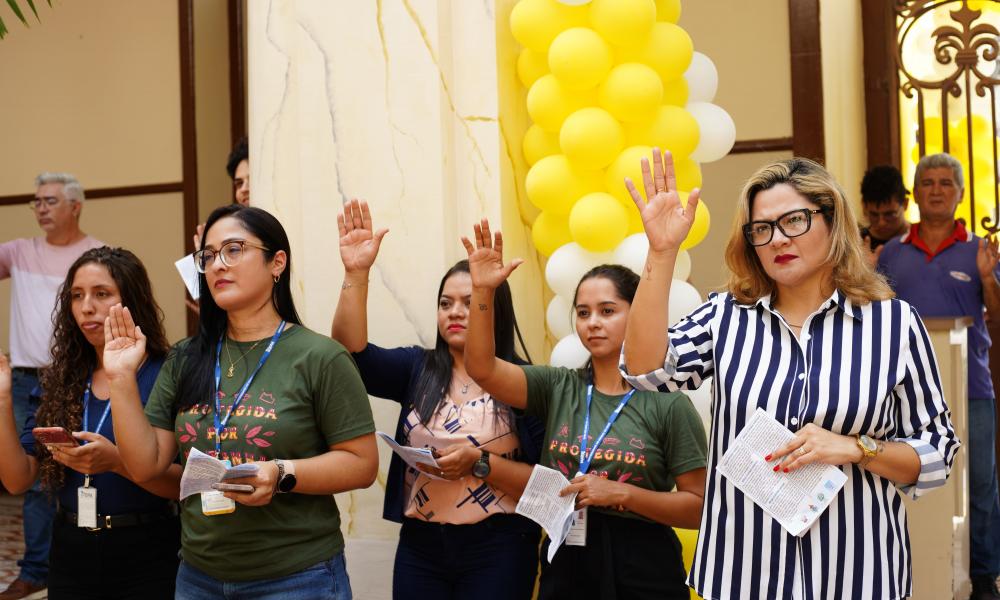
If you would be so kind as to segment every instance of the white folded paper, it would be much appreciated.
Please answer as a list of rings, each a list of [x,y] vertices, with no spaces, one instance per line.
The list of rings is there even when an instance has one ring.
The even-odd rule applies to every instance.
[[[442,478],[418,468],[417,465],[420,464],[439,470],[439,466],[430,448],[418,448],[400,445],[393,437],[381,431],[377,431],[376,434],[381,439],[410,466],[430,478],[438,480],[444,480]]]
[[[717,470],[756,504],[777,521],[791,534],[797,536],[803,535],[826,509],[845,484],[847,476],[836,466],[813,463],[789,473],[775,472],[764,457],[779,449],[795,437],[793,433],[759,407],[719,462]]]
[[[194,494],[213,491],[212,484],[228,480],[254,476],[259,470],[259,465],[255,463],[245,463],[230,467],[224,462],[200,451],[193,447],[189,454],[181,477],[179,497],[181,501]]]
[[[539,524],[546,532],[550,539],[547,557],[550,564],[558,548],[564,543],[573,525],[574,510],[576,493],[562,497],[558,493],[571,483],[558,471],[539,465],[535,465],[526,487],[516,507],[516,512]]]
[[[194,263],[193,254],[189,254],[175,261],[175,266],[184,282],[189,293],[194,300],[199,300],[199,274]]]

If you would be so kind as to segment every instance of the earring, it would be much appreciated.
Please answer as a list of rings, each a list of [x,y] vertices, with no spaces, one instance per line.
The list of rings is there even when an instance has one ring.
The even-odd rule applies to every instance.
[[[274,283],[276,284],[279,282],[280,276],[281,275],[275,275],[273,278]]]

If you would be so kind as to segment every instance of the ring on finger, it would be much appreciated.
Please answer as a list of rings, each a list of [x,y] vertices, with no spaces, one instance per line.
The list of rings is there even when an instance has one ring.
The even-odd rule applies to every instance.
[[[801,457],[802,456],[805,454],[806,454],[806,449],[805,451],[804,447],[799,447],[796,451],[796,455]]]

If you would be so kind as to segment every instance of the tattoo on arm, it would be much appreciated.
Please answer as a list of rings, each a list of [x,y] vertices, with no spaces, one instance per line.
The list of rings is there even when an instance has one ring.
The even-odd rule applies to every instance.
[[[481,303],[478,306],[480,311],[486,311],[489,309],[488,308],[487,304]]]

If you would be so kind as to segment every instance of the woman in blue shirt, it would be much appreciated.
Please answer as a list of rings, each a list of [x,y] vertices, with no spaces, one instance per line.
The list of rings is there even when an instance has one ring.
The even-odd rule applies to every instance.
[[[543,426],[537,419],[520,416],[487,395],[464,371],[464,353],[471,289],[468,261],[460,261],[445,274],[438,289],[437,334],[434,348],[408,347],[384,349],[367,342],[367,283],[385,230],[373,232],[368,204],[356,200],[346,205],[338,219],[341,255],[346,271],[331,335],[353,353],[368,393],[402,404],[394,438],[402,445],[433,448],[438,454],[439,472],[422,473],[405,465],[396,454],[392,455],[386,488],[383,518],[402,523],[393,576],[393,598],[478,599],[530,599],[537,569],[538,527],[513,511],[539,455]],[[498,291],[504,307],[497,310],[497,354],[508,360],[518,360],[514,350],[515,321],[509,286]]]
[[[0,354],[0,455],[0,479],[11,493],[22,493],[40,478],[43,486],[55,493],[59,501],[51,545],[48,597],[54,599],[173,598],[179,545],[179,522],[170,499],[177,499],[180,469],[176,464],[164,476],[140,486],[130,481],[115,444],[109,402],[109,388],[102,364],[106,320],[110,307],[122,301],[135,308],[132,313],[149,339],[145,361],[136,378],[144,402],[147,398],[168,350],[160,309],[154,300],[147,272],[137,257],[126,249],[103,247],[87,251],[71,267],[58,295],[52,364],[41,373],[40,394],[22,432],[16,430],[11,407],[11,371],[7,359]],[[31,430],[36,426],[65,428],[82,444],[78,446],[45,446],[35,440]],[[78,506],[79,496],[96,497],[96,507]]]

